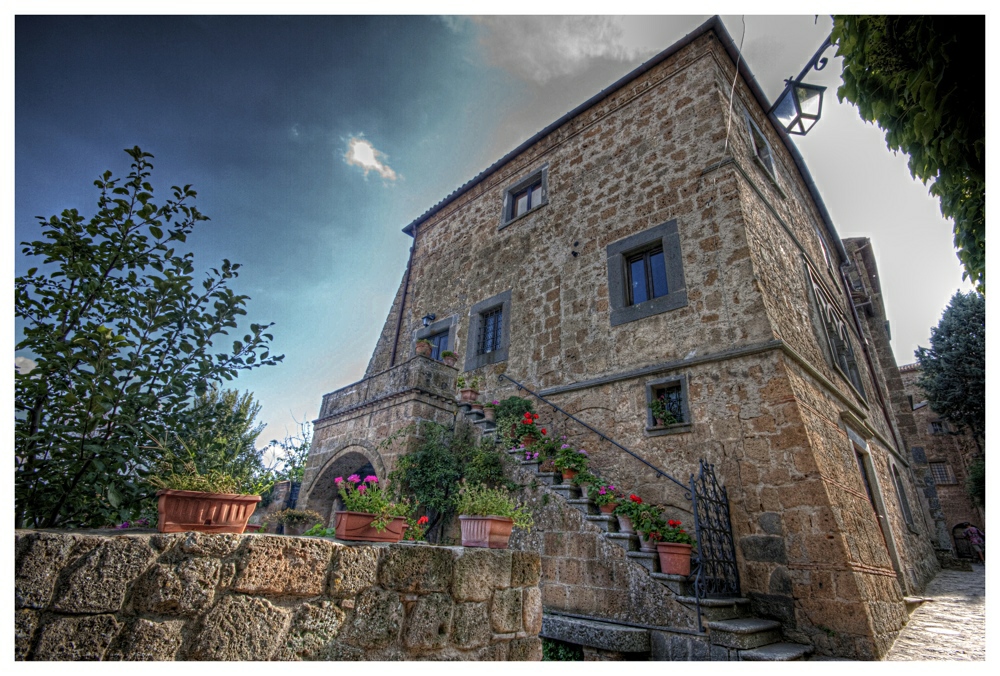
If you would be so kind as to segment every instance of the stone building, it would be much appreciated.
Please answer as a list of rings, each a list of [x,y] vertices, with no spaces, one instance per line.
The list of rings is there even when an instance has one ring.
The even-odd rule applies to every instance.
[[[931,409],[925,395],[917,384],[920,374],[919,364],[914,363],[900,367],[904,392],[915,422],[912,442],[913,454],[927,464],[938,497],[948,533],[957,556],[972,559],[974,555],[964,535],[962,524],[970,523],[985,531],[985,510],[973,502],[965,489],[969,468],[982,453],[971,434],[960,432]]]
[[[408,265],[363,380],[324,396],[302,490],[304,506],[329,514],[334,504],[332,478],[369,463],[381,479],[396,460],[378,449],[381,440],[417,419],[454,420],[456,375],[482,376],[488,400],[517,393],[510,377],[684,483],[705,458],[728,489],[731,525],[742,592],[758,617],[777,619],[785,635],[813,645],[820,654],[869,659],[882,657],[907,618],[904,596],[916,593],[936,572],[935,544],[941,539],[905,442],[877,331],[886,331],[863,320],[848,281],[853,261],[835,229],[799,152],[765,113],[770,105],[717,17],[531,137],[404,228],[413,241]],[[554,417],[562,433],[586,439],[594,471],[689,522],[691,505],[676,484],[581,427]],[[595,583],[577,599],[562,582],[555,539],[538,536],[530,542],[542,555],[542,599],[547,611],[608,618],[621,603]],[[415,354],[415,341],[423,337],[460,355],[458,370]],[[669,400],[680,422],[658,427],[647,404],[660,395]],[[616,621],[651,624],[624,607]],[[665,609],[659,622],[683,622],[682,612]],[[559,527],[541,518],[541,534]]]

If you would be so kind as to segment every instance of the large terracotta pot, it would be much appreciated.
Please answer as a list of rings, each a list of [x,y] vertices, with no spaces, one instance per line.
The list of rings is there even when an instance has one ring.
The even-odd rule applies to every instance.
[[[430,357],[433,351],[433,346],[427,343],[417,342],[415,348],[416,354],[426,357]]]
[[[157,531],[166,533],[192,531],[215,533],[243,533],[251,516],[262,498],[258,495],[222,494],[182,490],[163,489],[158,491],[158,516]]]
[[[459,515],[461,530],[462,546],[469,547],[484,547],[498,549],[507,549],[513,526],[513,520],[507,517],[491,516],[479,516]]]
[[[479,393],[477,390],[469,388],[464,388],[460,390],[461,396],[461,402],[473,402],[477,400]]]
[[[443,363],[450,367],[454,367],[457,361],[457,357],[452,355],[450,356],[442,357]]]
[[[563,478],[563,483],[569,483],[578,475],[578,471],[574,469],[565,468],[560,470]]]
[[[615,503],[609,503],[611,504],[600,505],[599,508],[601,513],[606,514],[612,514],[618,505]]]
[[[656,546],[660,562],[661,572],[667,574],[689,576],[691,568],[691,558],[692,546],[689,544],[659,542]]]
[[[522,437],[521,442],[526,448],[531,446],[537,442],[537,438],[529,434]]]
[[[372,522],[375,518],[375,514],[349,511],[335,511],[335,537],[340,540],[351,541],[390,542],[398,542],[402,540],[404,530],[407,526],[405,517],[394,517],[383,531],[379,531],[372,526]]]
[[[495,407],[484,407],[483,412],[484,412],[485,420],[491,422],[495,422]]]
[[[629,534],[636,534],[632,523],[630,517],[621,514],[617,515],[619,523],[621,532]]]

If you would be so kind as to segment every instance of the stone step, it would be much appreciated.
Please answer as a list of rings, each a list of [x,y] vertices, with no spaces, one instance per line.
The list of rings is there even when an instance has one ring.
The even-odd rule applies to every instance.
[[[693,592],[693,584],[687,576],[675,575],[660,573],[652,573],[651,577],[668,588],[675,594],[679,596],[687,596]]]
[[[637,535],[618,532],[620,533],[606,533],[604,536],[608,541],[618,545],[629,552],[639,550],[639,540]]]
[[[551,490],[557,493],[566,500],[579,498],[579,490],[574,486],[563,484],[557,484],[550,487]],[[615,530],[617,530],[617,522],[616,524]]]
[[[702,616],[707,621],[727,620],[746,617],[750,610],[750,600],[742,597],[728,597],[726,598],[717,598],[701,599],[700,603]],[[676,600],[694,610],[697,604],[697,599],[693,596],[678,596]]]
[[[626,556],[644,567],[651,573],[655,573],[660,571],[659,564],[659,558],[658,554],[638,551],[628,551]]]
[[[536,469],[542,462],[538,460],[521,460],[520,465],[527,467],[530,469],[534,469],[529,466],[534,466]]]
[[[484,418],[479,420],[474,421],[473,425],[474,424],[480,427],[482,433],[493,431],[496,427],[495,422]]]
[[[647,629],[572,617],[543,613],[542,628],[538,636],[594,648],[625,653],[649,653],[651,649],[650,633]]]
[[[597,515],[599,511],[596,505],[588,499],[584,498],[580,498],[578,499],[569,499],[565,502],[574,507],[586,515]]]
[[[466,413],[471,411],[471,404],[467,402],[458,402],[457,406],[460,413]]]
[[[597,514],[599,515],[589,515],[585,517],[587,521],[596,525],[601,528],[604,532],[617,532],[618,528],[617,518],[611,515]],[[557,486],[552,488],[555,490],[560,487]]]
[[[764,646],[739,652],[739,658],[743,661],[796,661],[803,660],[814,650],[813,646],[784,642],[779,642]]]
[[[464,412],[466,419],[474,423],[480,420],[483,420],[485,416],[483,412],[475,410],[470,409],[469,411]]]
[[[780,622],[756,618],[738,618],[725,620],[710,621],[706,624],[710,632],[711,644],[741,650],[750,650],[780,642],[782,638]]]
[[[537,477],[542,483],[546,485],[551,486],[558,483],[559,477],[558,473],[552,472],[536,472]]]

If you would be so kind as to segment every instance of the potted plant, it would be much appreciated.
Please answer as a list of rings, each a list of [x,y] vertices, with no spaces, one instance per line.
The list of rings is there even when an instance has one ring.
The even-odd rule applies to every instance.
[[[651,505],[641,504],[631,516],[633,525],[640,538],[640,550],[646,552],[657,552],[656,543],[662,540],[664,532],[667,528],[667,523],[662,517],[658,509]]]
[[[421,339],[416,342],[415,350],[418,355],[426,357],[430,357],[433,351],[433,345],[428,339]]]
[[[192,531],[215,533],[243,533],[251,516],[261,500],[261,493],[272,483],[259,477],[233,475],[218,469],[212,469],[200,474],[194,460],[198,456],[181,439],[177,439],[189,455],[189,460],[180,464],[180,473],[175,470],[176,455],[164,443],[153,437],[153,446],[143,448],[160,451],[163,455],[160,473],[150,473],[145,480],[157,489],[158,505],[157,531],[166,533]]]
[[[366,476],[363,481],[356,473],[345,478],[337,476],[334,480],[346,509],[335,513],[335,530],[337,539],[353,541],[399,542],[406,527],[406,516],[410,513],[409,505],[405,503],[395,503],[389,500],[378,485],[378,479],[373,475]]]
[[[632,534],[636,533],[633,523],[639,513],[642,509],[642,501],[640,497],[634,494],[629,494],[629,501],[623,501],[613,512],[618,518],[621,532]]]
[[[483,404],[483,409],[485,420],[491,422],[495,422],[495,414],[496,408],[499,403],[497,400],[493,400],[492,403],[487,403]]]
[[[564,480],[571,481],[575,478],[578,473],[586,470],[589,462],[589,457],[587,453],[584,449],[575,449],[569,444],[563,443],[560,448],[556,451],[555,464],[556,468],[560,470],[563,476]]]
[[[572,483],[576,485],[581,489],[581,498],[588,498],[588,487],[599,483],[599,478],[588,471],[584,470],[578,472],[576,476],[572,479]]]
[[[457,354],[450,350],[442,351],[440,355],[441,359],[447,366],[454,367],[457,362]]]
[[[664,394],[654,398],[647,406],[651,409],[656,426],[661,427],[672,425],[679,422],[674,413],[668,408]]]
[[[685,530],[681,528],[682,522],[675,520],[669,520],[666,527],[661,533],[661,538],[657,543],[656,548],[659,555],[660,564],[662,573],[675,575],[690,576],[691,554],[694,540]]]
[[[460,375],[456,380],[457,386],[461,394],[461,402],[475,402],[478,398],[478,388],[480,380],[478,376],[473,378],[467,383],[465,377]]]
[[[535,413],[525,412],[521,420],[515,424],[512,430],[512,437],[520,441],[525,447],[531,446],[548,432],[545,428],[539,429],[536,423],[539,416]]]
[[[619,503],[621,496],[613,484],[600,484],[590,488],[590,496],[600,509],[601,513],[608,514],[612,514]]]
[[[464,486],[458,496],[456,510],[459,514],[462,538],[462,546],[506,549],[514,526],[529,531],[533,525],[532,517],[526,507],[518,507],[515,501],[508,491],[502,488],[491,489],[483,485]]]
[[[426,543],[425,537],[429,518],[425,515],[418,518],[411,516],[407,516],[407,527],[403,538],[405,541],[420,542]]]
[[[320,514],[312,510],[304,510],[289,508],[268,515],[263,521],[268,524],[280,524],[284,526],[285,535],[300,535],[307,529],[317,524],[322,524],[323,519]]]

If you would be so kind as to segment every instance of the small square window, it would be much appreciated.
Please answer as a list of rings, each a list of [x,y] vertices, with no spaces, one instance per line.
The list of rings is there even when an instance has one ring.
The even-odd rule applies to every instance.
[[[687,395],[687,379],[684,375],[650,381],[646,385],[646,403],[647,407],[646,428],[647,433],[654,435],[672,433],[680,431],[689,431],[691,423]]]
[[[677,224],[675,219],[607,245],[607,260],[611,327],[687,306],[687,298]]]
[[[952,484],[956,483],[955,477],[951,467],[947,462],[930,462],[929,465],[934,480],[936,484]]]
[[[500,227],[501,229],[513,221],[547,204],[547,175],[548,169],[547,164],[506,189]]]

